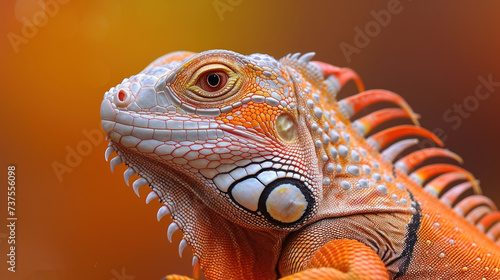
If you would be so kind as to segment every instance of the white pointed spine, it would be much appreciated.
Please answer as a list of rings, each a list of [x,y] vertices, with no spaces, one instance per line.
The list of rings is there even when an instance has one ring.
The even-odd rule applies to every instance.
[[[111,158],[110,164],[111,172],[114,172],[114,169],[115,167],[123,162],[120,156],[118,156],[116,157],[112,159]]]
[[[153,191],[151,191],[148,195],[146,199],[146,204],[149,204],[153,199],[158,198],[158,195]]]
[[[182,255],[183,251],[188,244],[187,243],[185,239],[182,239],[179,245],[179,255],[181,259],[182,257]]]
[[[192,261],[192,266],[194,267],[199,261],[198,257],[197,256],[193,256]]]
[[[384,156],[388,161],[393,162],[397,156],[403,152],[403,151],[412,146],[418,144],[418,139],[411,138],[413,139],[409,139],[401,140],[393,144],[387,148],[382,152],[382,156]]]
[[[367,132],[364,126],[357,120],[350,125],[355,129],[359,135],[364,136],[368,133]]]
[[[124,179],[126,183],[127,186],[129,186],[129,181],[130,177],[136,173],[136,171],[132,168],[131,167],[127,169],[124,173]]]
[[[350,119],[354,114],[354,109],[352,104],[344,100],[340,100],[339,102],[338,100],[338,106],[339,110],[343,117]]]
[[[160,208],[157,213],[157,220],[159,221],[166,215],[170,212],[167,206],[164,206],[160,207]]]
[[[111,147],[111,146],[107,148],[105,152],[105,160],[108,161],[110,155],[115,151],[113,147]]]
[[[408,174],[409,171],[408,168],[404,162],[400,161],[399,161],[394,164],[394,167],[399,169],[403,171],[406,174]]]
[[[167,237],[170,243],[172,243],[172,237],[173,233],[179,229],[178,225],[174,222],[170,224],[167,230]]]
[[[409,175],[410,179],[411,179],[417,183],[417,184],[422,185],[423,182],[422,181],[418,176],[413,173]]]
[[[379,145],[374,139],[370,137],[371,138],[369,138],[366,140],[368,144],[372,146],[372,148],[378,151],[380,150],[380,146]]]
[[[298,61],[303,64],[306,65],[311,59],[315,54],[314,52],[309,52],[305,54],[300,57]]]
[[[134,191],[136,194],[136,195],[140,197],[139,192],[139,188],[148,184],[148,182],[147,180],[143,178],[140,178],[135,181],[134,180],[133,187]]]
[[[300,55],[300,53],[296,53],[294,54],[289,58],[292,60],[297,60]]]

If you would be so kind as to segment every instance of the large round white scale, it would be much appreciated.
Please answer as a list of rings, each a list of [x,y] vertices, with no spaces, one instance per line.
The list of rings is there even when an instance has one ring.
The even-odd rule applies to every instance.
[[[274,219],[283,223],[292,223],[298,221],[302,217],[308,206],[308,202],[300,189],[296,186],[290,183],[285,183],[278,186],[272,190],[267,198],[265,205],[268,214]]]

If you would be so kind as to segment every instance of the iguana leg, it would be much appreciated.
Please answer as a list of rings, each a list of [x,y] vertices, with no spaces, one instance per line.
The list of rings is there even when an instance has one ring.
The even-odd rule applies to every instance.
[[[343,239],[330,241],[323,246],[313,255],[303,271],[281,278],[281,280],[323,279],[338,280],[389,280],[389,274],[384,264],[377,254],[370,248],[364,244],[355,240]]]
[[[200,278],[200,274],[201,268],[199,263],[196,263],[193,267],[193,278],[192,278],[185,276],[173,274],[172,275],[168,275],[165,277],[161,279],[163,280],[197,280]]]
[[[163,279],[168,280],[192,280],[194,279],[186,276],[179,275],[173,274],[171,275],[169,275],[162,279],[163,280]]]

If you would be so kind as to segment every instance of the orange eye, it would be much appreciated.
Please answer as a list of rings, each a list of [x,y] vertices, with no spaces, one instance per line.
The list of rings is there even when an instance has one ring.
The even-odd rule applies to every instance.
[[[196,84],[198,87],[208,92],[215,92],[225,87],[229,78],[227,74],[223,71],[217,70],[213,70],[215,71],[209,71],[201,75],[198,80]]]
[[[223,64],[210,64],[201,67],[194,72],[186,85],[186,94],[192,98],[199,101],[218,101],[233,95],[233,94],[237,92],[241,85],[242,81],[239,74]]]

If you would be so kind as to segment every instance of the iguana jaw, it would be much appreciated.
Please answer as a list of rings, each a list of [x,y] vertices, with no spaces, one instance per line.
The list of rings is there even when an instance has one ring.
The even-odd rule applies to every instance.
[[[114,141],[110,141],[110,145],[116,152],[123,163],[136,171],[140,178],[136,180],[145,179],[161,203],[170,210],[172,222],[168,229],[167,237],[171,242],[173,233],[178,229],[182,232],[182,238],[179,245],[179,253],[182,258],[182,251],[189,244],[193,252],[193,265],[199,262],[205,275],[210,279],[235,278],[255,277],[255,279],[269,279],[276,278],[276,268],[282,241],[287,233],[282,231],[256,231],[247,229],[227,220],[214,210],[208,207],[202,199],[192,191],[193,187],[200,183],[184,175],[181,171],[138,153],[130,151]]]

